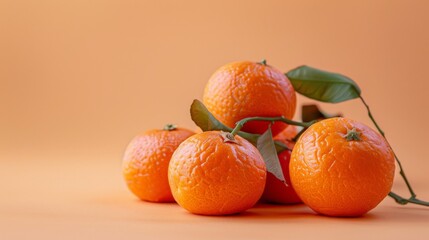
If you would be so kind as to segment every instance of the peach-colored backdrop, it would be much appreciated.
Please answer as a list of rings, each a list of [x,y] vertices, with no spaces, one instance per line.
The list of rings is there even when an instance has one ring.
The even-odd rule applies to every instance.
[[[201,98],[204,85],[212,72],[225,63],[238,60],[260,60],[265,57],[269,64],[285,71],[302,64],[342,73],[351,77],[361,86],[364,96],[404,165],[418,192],[423,192],[427,189],[429,160],[427,155],[429,128],[428,98],[429,40],[429,3],[425,1],[231,1],[90,1],[86,0],[66,1],[24,1],[2,0],[0,4],[0,148],[0,186],[9,198],[3,198],[3,210],[14,216],[20,211],[23,216],[28,213],[21,209],[35,207],[42,211],[46,199],[65,200],[60,196],[75,196],[100,190],[132,199],[123,185],[120,175],[120,162],[125,145],[137,133],[143,130],[160,127],[171,122],[194,129],[188,113],[190,103],[195,98]],[[339,105],[323,104],[323,109],[329,112],[341,111],[347,116],[370,124],[363,106],[357,99]],[[395,186],[402,193],[403,184],[398,177]],[[300,104],[310,100],[299,97]],[[429,198],[427,190],[423,197]]]

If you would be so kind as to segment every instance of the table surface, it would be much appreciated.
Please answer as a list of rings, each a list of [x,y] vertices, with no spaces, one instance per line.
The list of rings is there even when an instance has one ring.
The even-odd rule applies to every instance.
[[[369,238],[396,239],[405,238],[424,239],[429,232],[429,208],[412,205],[402,206],[396,204],[388,197],[375,209],[365,216],[358,218],[334,218],[317,215],[304,205],[285,206],[260,204],[242,214],[217,217],[201,216],[190,214],[175,204],[161,204],[142,202],[129,193],[122,180],[120,173],[120,161],[111,157],[69,157],[59,160],[52,157],[43,156],[28,158],[23,156],[14,158],[10,156],[8,161],[3,161],[0,171],[0,188],[4,194],[0,199],[0,239],[226,239],[261,239],[265,237],[272,239],[281,239],[288,237],[303,239],[358,239]],[[422,198],[429,199],[429,191],[422,180],[413,184]],[[404,185],[397,181],[394,189],[403,192]]]

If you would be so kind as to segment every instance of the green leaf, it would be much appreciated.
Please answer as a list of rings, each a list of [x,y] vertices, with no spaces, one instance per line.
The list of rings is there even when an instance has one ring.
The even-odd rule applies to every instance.
[[[261,154],[265,162],[267,171],[271,173],[278,179],[284,183],[287,184],[279,161],[276,149],[274,143],[272,135],[271,128],[268,128],[267,131],[260,136],[257,141],[257,147]]]
[[[204,131],[209,131],[216,130],[228,132],[232,132],[232,129],[228,127],[223,124],[213,116],[201,101],[195,99],[192,104],[190,109],[191,117],[194,122],[198,126]],[[256,146],[258,138],[261,135],[248,133],[241,131],[237,134],[244,138]],[[287,149],[289,149],[284,144],[278,141],[275,141],[275,147],[278,153]]]
[[[203,131],[219,130],[226,131],[230,132],[230,128],[224,125],[213,116],[201,101],[195,99],[192,104],[191,107],[190,111],[192,120],[194,121],[196,125],[200,127]]]
[[[306,122],[310,122],[316,120],[321,120],[334,117],[340,117],[343,115],[339,113],[335,114],[329,114],[320,110],[318,106],[314,104],[308,104],[306,105],[302,105],[301,109],[302,109],[301,113],[301,117],[302,121]]]
[[[286,73],[294,88],[297,92],[309,98],[324,102],[336,103],[345,101],[360,97],[361,92],[359,86],[351,79],[341,74],[324,71],[307,66],[301,66]]]
[[[220,130],[219,131],[231,132],[233,129],[226,126],[214,117],[212,113],[208,110],[202,102],[196,99],[192,102],[191,109],[190,108],[191,117],[195,124],[200,127],[204,131]],[[255,144],[259,136],[260,135],[241,132],[237,134]]]

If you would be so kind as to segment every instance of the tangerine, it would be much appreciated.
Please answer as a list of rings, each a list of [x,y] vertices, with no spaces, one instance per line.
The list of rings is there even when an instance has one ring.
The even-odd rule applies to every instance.
[[[229,139],[227,133],[216,131],[208,131],[194,135],[183,142],[174,153],[171,159],[168,173],[168,177],[173,196],[177,203],[188,211],[192,213],[204,215],[225,215],[237,213],[244,211],[252,207],[260,198],[264,189],[266,177],[266,169],[265,164],[258,150],[249,142],[239,136],[232,137],[236,140]]]
[[[290,174],[292,185],[303,202],[318,213],[330,216],[359,216],[366,213],[378,205],[387,195],[391,189],[393,181],[395,168],[394,154],[383,136],[364,124],[345,118],[331,118],[314,124],[304,132],[297,142],[293,150],[290,165]]]
[[[257,116],[268,117],[283,116],[290,119],[293,118],[296,108],[296,94],[294,89],[287,77],[280,71],[271,66],[265,64],[265,62],[259,63],[247,61],[230,63],[219,68],[211,77],[205,87],[203,98],[203,102],[207,108],[219,121],[232,128],[235,126],[236,122],[244,118]],[[243,131],[261,134],[265,132],[270,124],[269,122],[259,121],[253,121],[247,123],[242,129]],[[286,128],[287,124],[280,122],[276,122],[272,127],[273,136]]]
[[[164,130],[157,129],[147,131],[135,137],[129,144],[126,149],[123,160],[122,171],[124,178],[128,187],[132,193],[142,200],[153,202],[174,202],[168,182],[168,165],[174,151],[179,145],[183,141],[194,134],[192,131],[181,128],[177,128],[168,124]]]

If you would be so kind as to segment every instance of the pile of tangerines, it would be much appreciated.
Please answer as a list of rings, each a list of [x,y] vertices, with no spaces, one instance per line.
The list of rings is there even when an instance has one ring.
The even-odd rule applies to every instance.
[[[316,212],[327,216],[359,216],[366,213],[378,205],[390,192],[394,178],[395,164],[394,154],[389,144],[382,135],[364,124],[347,118],[339,117],[325,119],[313,123],[300,132],[291,120],[296,110],[296,86],[292,84],[287,75],[264,62],[246,62],[229,63],[216,71],[209,80],[204,91],[203,104],[211,114],[206,118],[218,121],[227,129],[234,129],[234,131],[219,131],[213,122],[208,121],[205,126],[199,126],[205,131],[198,133],[170,124],[161,129],[147,131],[135,137],[127,147],[123,161],[123,174],[128,188],[141,200],[153,202],[176,202],[182,207],[192,213],[206,215],[226,215],[242,212],[252,207],[259,201],[281,204],[294,204],[303,202]],[[275,140],[260,144],[267,149],[274,149],[276,156],[270,159],[270,155],[263,154],[256,142],[245,136],[260,137],[267,133]],[[237,123],[250,117],[237,129]],[[276,151],[274,143],[282,147],[281,151]],[[333,93],[321,92],[320,97]],[[285,121],[269,120],[275,117]],[[281,171],[276,173],[275,168]]]

